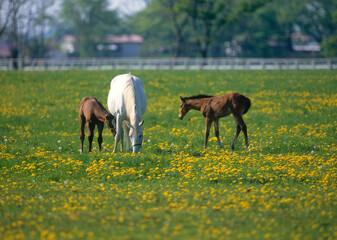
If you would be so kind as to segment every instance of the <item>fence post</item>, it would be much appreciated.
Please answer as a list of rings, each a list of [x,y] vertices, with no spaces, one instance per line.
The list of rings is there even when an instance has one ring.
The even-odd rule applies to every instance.
[[[262,70],[265,70],[266,68],[266,64],[264,59],[262,59]]]
[[[328,66],[329,70],[333,70],[333,64],[332,59],[329,58],[328,61]]]

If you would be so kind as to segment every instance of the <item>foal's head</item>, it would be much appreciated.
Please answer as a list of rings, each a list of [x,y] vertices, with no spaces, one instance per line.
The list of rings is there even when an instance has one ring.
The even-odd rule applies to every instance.
[[[107,114],[105,118],[105,122],[107,126],[114,136],[116,135],[116,130],[114,126],[116,126],[116,121],[115,117],[111,114]]]
[[[186,98],[180,97],[182,102],[180,106],[180,109],[179,116],[178,116],[181,121],[187,113],[188,113],[191,108],[190,107],[186,102]]]

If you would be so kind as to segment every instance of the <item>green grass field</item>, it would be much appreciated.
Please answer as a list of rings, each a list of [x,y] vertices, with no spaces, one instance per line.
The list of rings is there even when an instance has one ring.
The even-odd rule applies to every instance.
[[[95,96],[107,107],[106,101],[111,79],[123,71],[56,71],[52,72],[0,72],[1,101],[0,110],[0,239],[239,239],[337,239],[337,71],[137,71],[131,72],[143,80],[148,100],[148,107],[144,119],[144,143],[140,154],[124,153],[111,153],[115,141],[105,126],[102,152],[98,151],[96,134],[93,145],[96,149],[91,153],[80,154],[79,126],[77,116],[78,106],[83,96]],[[235,151],[230,151],[230,145],[235,133],[235,124],[232,116],[220,120],[220,135],[225,149],[219,149],[212,129],[208,149],[203,149],[204,119],[200,112],[191,111],[182,122],[178,118],[180,96],[189,96],[201,93],[220,95],[232,91],[242,92],[252,100],[252,107],[244,117],[247,126],[250,145],[249,149],[244,148],[244,137],[240,134]],[[86,138],[85,149],[89,146]]]

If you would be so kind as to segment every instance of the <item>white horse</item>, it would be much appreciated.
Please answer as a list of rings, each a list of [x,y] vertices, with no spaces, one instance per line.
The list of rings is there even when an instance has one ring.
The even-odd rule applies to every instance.
[[[144,90],[144,85],[140,79],[130,74],[122,74],[124,75],[119,75],[112,79],[110,86],[110,90],[107,103],[109,111],[116,117],[116,130],[114,150],[112,151],[116,152],[118,142],[121,141],[121,151],[123,151],[123,128],[125,133],[126,143],[126,150],[130,152],[130,145],[132,144],[134,154],[135,153],[139,152],[142,145],[143,135],[142,125],[143,125],[142,115],[145,113],[147,105],[147,99]]]

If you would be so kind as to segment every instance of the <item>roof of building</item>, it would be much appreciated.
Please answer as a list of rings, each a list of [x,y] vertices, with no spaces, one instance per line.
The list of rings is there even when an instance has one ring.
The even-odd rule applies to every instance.
[[[143,43],[144,39],[140,36],[135,34],[131,35],[108,35],[106,39],[108,43],[139,43]]]

